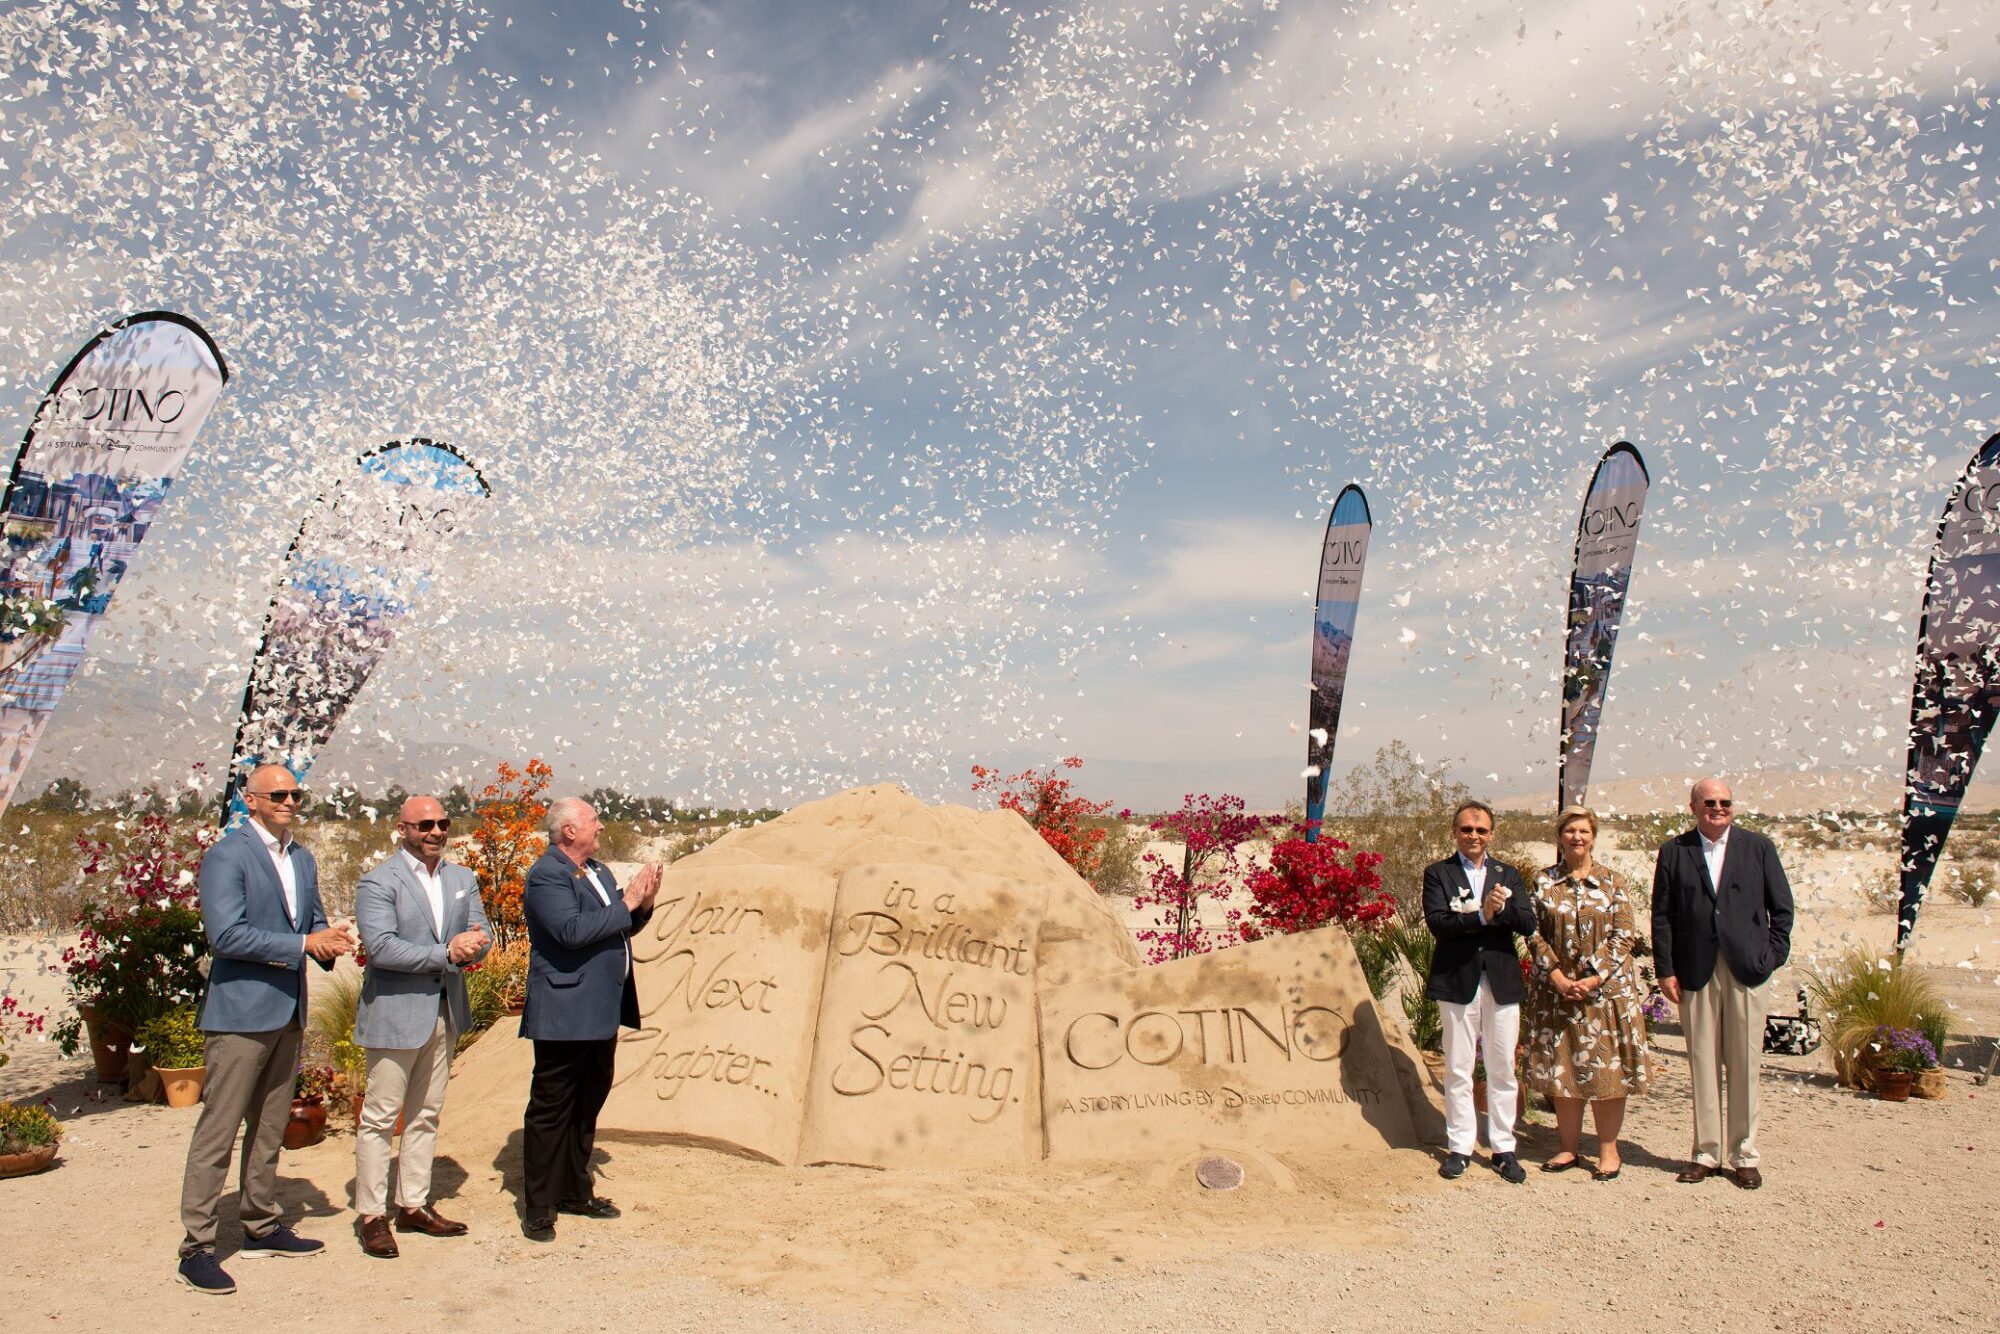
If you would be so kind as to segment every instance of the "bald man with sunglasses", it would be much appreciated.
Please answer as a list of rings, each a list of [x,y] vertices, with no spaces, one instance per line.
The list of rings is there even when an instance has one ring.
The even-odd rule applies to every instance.
[[[1763,1184],[1757,1143],[1759,1061],[1771,976],[1788,960],[1795,905],[1775,846],[1760,833],[1733,827],[1733,797],[1727,783],[1713,777],[1694,784],[1689,803],[1696,826],[1658,849],[1652,895],[1653,951],[1659,985],[1668,1000],[1678,1005],[1687,1042],[1694,1109],[1694,1143],[1690,1161],[1676,1180],[1692,1185],[1727,1170],[1739,1187],[1755,1190]]]

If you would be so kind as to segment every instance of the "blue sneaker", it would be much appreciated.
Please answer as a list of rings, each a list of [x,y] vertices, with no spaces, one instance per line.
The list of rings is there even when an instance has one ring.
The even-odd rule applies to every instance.
[[[287,1226],[281,1224],[259,1237],[246,1237],[239,1255],[246,1258],[257,1257],[295,1258],[317,1255],[324,1250],[324,1242],[300,1237]]]
[[[179,1261],[177,1277],[180,1283],[206,1295],[227,1295],[235,1293],[237,1287],[211,1251],[195,1251]]]

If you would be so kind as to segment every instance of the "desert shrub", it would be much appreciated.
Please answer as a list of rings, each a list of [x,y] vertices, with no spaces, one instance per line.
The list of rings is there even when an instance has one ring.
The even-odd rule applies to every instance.
[[[495,946],[481,963],[465,975],[473,1026],[460,1037],[460,1048],[467,1046],[476,1035],[499,1022],[506,1015],[509,1006],[524,998],[530,951],[525,939],[505,946]]]
[[[1407,968],[1401,991],[1401,1003],[1412,1040],[1422,1051],[1442,1051],[1442,1015],[1437,1003],[1423,994],[1435,952],[1436,939],[1420,921],[1415,924],[1399,922],[1385,933]]]
[[[1373,998],[1379,1002],[1385,996],[1390,982],[1394,979],[1400,956],[1387,925],[1353,930],[1350,934],[1357,957]]]
[[[1807,986],[1825,1016],[1825,1032],[1839,1082],[1852,1087],[1861,1084],[1870,1064],[1878,1028],[1914,1029],[1924,1033],[1940,1049],[1948,1024],[1948,1010],[1931,980],[1919,970],[1880,958],[1857,947],[1825,967],[1808,970]]]
[[[1860,884],[1863,899],[1869,911],[1879,914],[1895,914],[1899,908],[1901,896],[1900,875],[1894,867],[1884,872],[1862,877]]]
[[[205,1041],[203,1031],[198,1027],[196,1006],[186,1005],[156,1017],[140,1026],[135,1035],[133,1051],[144,1053],[155,1068],[175,1070],[199,1068],[205,1063]]]
[[[62,1134],[62,1128],[50,1110],[44,1105],[0,1101],[0,1154],[17,1154],[58,1142]]]
[[[349,1083],[349,1091],[358,1099],[365,1081],[365,1050],[354,1040],[354,1027],[362,985],[362,975],[355,973],[338,973],[314,989],[314,1002],[308,1025],[308,1036],[315,1052],[321,1053]]]
[[[111,823],[111,817],[64,810],[46,810],[29,803],[9,809],[11,828],[0,836],[0,933],[48,932],[64,928],[77,917],[90,890],[83,880],[84,855],[79,851],[79,841]]]
[[[1103,896],[1131,897],[1139,892],[1146,883],[1140,860],[1145,848],[1145,839],[1123,821],[1100,818],[1105,835],[1099,846],[1099,859],[1096,871],[1090,878],[1090,883]]]
[[[1982,907],[1995,894],[1994,874],[1988,866],[1966,864],[1962,862],[1953,867],[1950,882],[1951,889],[1973,907]]]
[[[1451,780],[1445,767],[1427,767],[1399,740],[1377,750],[1372,760],[1335,784],[1329,794],[1329,806],[1338,810],[1323,823],[1323,831],[1353,846],[1380,850],[1383,859],[1378,869],[1382,887],[1395,897],[1400,915],[1407,921],[1421,918],[1422,875],[1426,866],[1455,852],[1450,824],[1453,810],[1471,794],[1466,786]]]
[[[650,823],[630,820],[612,821],[607,820],[601,833],[597,856],[601,861],[625,863],[645,860],[654,832]]]

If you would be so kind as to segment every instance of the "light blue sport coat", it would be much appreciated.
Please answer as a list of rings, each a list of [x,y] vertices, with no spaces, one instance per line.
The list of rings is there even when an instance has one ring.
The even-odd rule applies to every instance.
[[[305,1023],[306,1007],[303,937],[328,927],[318,891],[315,859],[294,839],[287,850],[294,870],[299,918],[295,922],[287,912],[277,868],[248,821],[232,830],[204,854],[198,877],[200,910],[212,957],[198,1023],[207,1032],[263,1033]]]
[[[491,934],[474,872],[462,866],[440,862],[445,927],[441,938],[433,922],[427,897],[400,848],[391,857],[365,874],[356,889],[356,916],[367,964],[354,1026],[355,1042],[368,1049],[416,1049],[432,1038],[442,996],[453,1034],[464,1034],[472,1024],[463,970],[449,961],[447,945],[452,937],[474,927]],[[485,959],[490,943],[473,962]]]

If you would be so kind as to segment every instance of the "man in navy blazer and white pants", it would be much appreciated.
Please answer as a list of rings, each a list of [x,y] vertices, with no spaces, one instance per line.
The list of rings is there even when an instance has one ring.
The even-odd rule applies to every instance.
[[[276,1165],[289,1112],[308,1003],[303,966],[308,957],[325,969],[356,944],[350,927],[329,925],[318,894],[315,859],[290,836],[304,796],[294,775],[280,764],[263,764],[253,770],[243,790],[251,819],[226,834],[203,858],[198,879],[200,907],[212,958],[199,1021],[205,1035],[206,1081],[203,1106],[191,1140],[184,1175],[179,1280],[199,1292],[222,1296],[236,1289],[216,1258],[217,1212],[240,1127],[244,1129],[239,1214],[245,1237],[240,1256],[296,1257],[317,1254],[324,1243],[299,1237],[282,1222],[276,1191]]]
[[[590,1163],[597,1117],[613,1083],[619,1026],[638,1027],[640,1018],[628,938],[649,921],[661,877],[658,864],[647,864],[621,894],[608,868],[594,859],[603,825],[591,805],[578,798],[562,798],[551,805],[547,817],[550,846],[525,877],[523,904],[532,951],[520,1034],[535,1041],[535,1059],[530,1098],[524,1114],[524,1233],[530,1240],[551,1241],[557,1211],[600,1219],[618,1217],[617,1207],[594,1193]]]
[[[398,816],[399,850],[362,877],[356,892],[356,914],[366,957],[366,972],[355,1018],[355,1041],[367,1050],[366,1096],[357,1126],[355,1203],[358,1235],[366,1255],[393,1259],[399,1252],[387,1212],[387,1183],[395,1123],[403,1115],[395,1230],[444,1237],[465,1235],[467,1225],[441,1216],[430,1202],[431,1172],[438,1123],[456,1041],[470,1028],[472,1018],[463,969],[484,960],[492,944],[474,872],[444,860],[451,822],[435,796],[414,796],[405,801]]]

